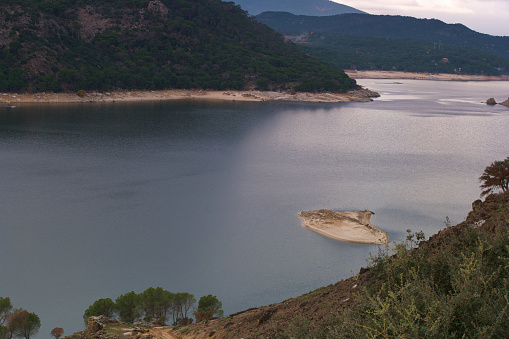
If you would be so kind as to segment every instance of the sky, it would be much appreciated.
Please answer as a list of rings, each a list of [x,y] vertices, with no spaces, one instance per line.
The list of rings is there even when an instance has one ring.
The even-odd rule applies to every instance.
[[[509,0],[332,0],[335,2],[350,6],[366,12],[370,14],[381,14],[410,16],[418,18],[435,18],[448,23],[460,23],[478,32],[494,35],[509,36]]]

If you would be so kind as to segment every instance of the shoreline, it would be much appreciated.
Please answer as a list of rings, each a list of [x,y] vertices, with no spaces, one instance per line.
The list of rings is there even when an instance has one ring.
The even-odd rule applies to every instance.
[[[363,71],[345,70],[346,74],[353,79],[400,79],[423,80],[448,81],[509,81],[509,75],[494,76],[480,75],[455,74],[437,73],[420,73],[414,72],[392,71]]]
[[[364,89],[359,89],[343,93],[334,93],[328,92],[320,93],[298,92],[292,92],[288,91],[284,92],[260,91],[233,91],[229,90],[225,91],[199,90],[141,90],[127,91],[123,90],[106,92],[93,91],[87,92],[81,96],[76,93],[48,93],[44,92],[40,93],[0,93],[0,103],[13,106],[23,103],[86,103],[131,102],[154,101],[165,101],[189,99],[206,100],[239,101],[253,102],[272,101],[320,102],[328,102],[332,103],[341,102],[368,102],[373,100],[372,97],[376,97],[380,94]]]

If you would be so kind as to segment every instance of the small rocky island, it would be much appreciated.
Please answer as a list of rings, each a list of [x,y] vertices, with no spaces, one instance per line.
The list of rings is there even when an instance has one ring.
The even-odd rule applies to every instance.
[[[387,234],[370,223],[370,218],[373,212],[369,211],[348,211],[340,212],[322,209],[313,211],[303,211],[298,214],[302,220],[303,226],[328,237],[337,240],[355,243],[374,244],[384,244],[388,242],[388,238]]]

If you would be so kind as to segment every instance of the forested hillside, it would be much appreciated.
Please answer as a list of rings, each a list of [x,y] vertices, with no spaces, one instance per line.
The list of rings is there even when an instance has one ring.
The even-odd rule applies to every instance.
[[[389,39],[409,39],[426,41],[437,44],[467,47],[478,49],[504,56],[509,58],[509,36],[502,37],[489,35],[476,32],[461,24],[448,24],[436,19],[419,19],[411,17],[382,15],[348,14],[324,17],[298,16],[287,13],[270,12],[258,15],[257,19],[278,31],[287,34],[317,32],[337,33],[368,37],[373,37]]]
[[[473,74],[496,75],[507,74],[509,70],[509,58],[507,58],[471,48],[436,44],[430,42],[408,39],[392,39],[358,36],[334,33],[315,33],[297,37],[302,44],[302,48],[311,54],[321,58],[338,67],[345,69],[372,70],[387,70],[429,73]]]
[[[272,0],[234,0],[235,3],[239,5],[251,15],[257,15],[263,12],[272,11],[283,11],[298,15],[325,16],[349,13],[364,13],[358,9],[328,0],[280,0],[276,1]]]
[[[325,17],[298,16],[281,12],[266,12],[257,16],[258,20],[285,34],[310,54],[321,58],[334,65],[343,69],[374,70],[390,70],[415,72],[500,75],[509,73],[509,37],[492,36],[475,32],[460,24],[450,25],[437,20],[420,19],[397,16],[380,16],[361,14],[347,14]]]
[[[281,35],[259,23],[232,2],[225,3],[218,0],[53,0],[3,0],[0,8],[0,91],[74,91],[82,89],[108,90],[113,89],[153,89],[178,88],[237,89],[256,87],[263,89],[293,88],[297,90],[313,90],[344,91],[356,86],[355,81],[347,77],[343,71],[304,54],[293,44],[285,41]]]

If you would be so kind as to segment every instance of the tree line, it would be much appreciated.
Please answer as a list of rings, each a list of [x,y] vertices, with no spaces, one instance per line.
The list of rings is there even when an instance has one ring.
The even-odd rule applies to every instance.
[[[132,323],[142,320],[148,323],[155,320],[158,324],[163,325],[170,321],[174,325],[186,325],[193,322],[191,315],[198,321],[222,317],[224,313],[222,309],[222,303],[218,300],[216,296],[208,295],[201,297],[196,308],[195,306],[196,300],[194,295],[185,292],[173,293],[160,287],[151,287],[138,294],[133,291],[121,295],[114,301],[110,298],[106,298],[98,299],[86,309],[83,316],[85,323],[87,323],[89,317],[103,315],[109,318],[118,318],[121,322]]]

